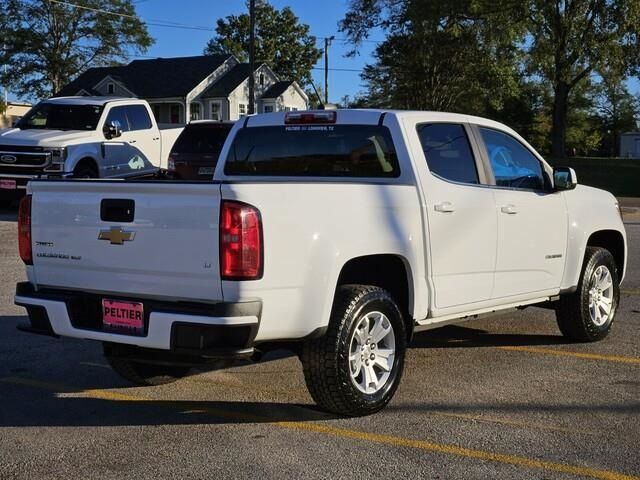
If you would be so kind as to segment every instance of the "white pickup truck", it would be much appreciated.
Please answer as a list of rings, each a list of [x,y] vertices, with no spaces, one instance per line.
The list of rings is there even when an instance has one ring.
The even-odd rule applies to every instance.
[[[80,97],[53,98],[37,104],[12,128],[0,130],[0,206],[23,194],[28,181],[35,178],[99,178],[145,176],[167,168],[167,159],[172,146],[182,129],[174,127],[160,130],[146,101],[132,98],[98,97]]]
[[[616,199],[605,191],[576,185],[575,173],[569,168],[551,168],[524,139],[504,125],[480,118],[446,113],[341,110],[277,113],[248,117],[234,126],[221,153],[212,183],[112,181],[32,181],[19,213],[19,242],[29,281],[18,285],[15,302],[27,308],[31,324],[21,327],[32,332],[102,341],[107,359],[118,373],[137,384],[154,384],[186,375],[191,366],[219,359],[253,357],[276,348],[289,348],[300,356],[310,394],[325,409],[345,415],[365,415],[379,410],[391,400],[401,378],[406,350],[414,332],[505,309],[536,304],[555,309],[561,333],[575,341],[595,341],[607,336],[615,316],[626,262],[626,236]]]

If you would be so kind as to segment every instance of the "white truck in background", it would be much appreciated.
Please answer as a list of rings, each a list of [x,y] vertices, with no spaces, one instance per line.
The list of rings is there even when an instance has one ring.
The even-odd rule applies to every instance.
[[[18,284],[15,302],[27,308],[30,324],[20,328],[36,333],[103,341],[105,355],[115,371],[136,384],[155,384],[185,376],[191,366],[219,359],[254,357],[276,348],[288,348],[300,355],[311,396],[325,409],[345,415],[365,415],[383,408],[391,400],[402,375],[405,353],[414,331],[460,322],[496,311],[533,305],[555,309],[560,332],[575,341],[595,341],[606,337],[614,320],[627,258],[626,234],[616,200],[609,192],[579,185],[571,168],[551,168],[521,136],[502,124],[475,117],[447,113],[339,110],[335,111],[274,113],[249,117],[235,124],[225,143],[211,183],[135,181],[32,181],[19,211],[19,247],[29,281]]]
[[[147,102],[140,99],[108,97],[79,97],[53,98],[39,103],[21,118],[14,127],[0,130],[0,208],[24,193],[28,181],[37,178],[123,178],[153,175],[160,170],[166,170],[169,152],[183,127],[173,127],[165,129],[160,129]]]

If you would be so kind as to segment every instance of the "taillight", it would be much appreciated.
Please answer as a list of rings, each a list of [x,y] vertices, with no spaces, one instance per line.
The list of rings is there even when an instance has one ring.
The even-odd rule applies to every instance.
[[[31,217],[32,195],[27,195],[20,201],[18,220],[18,233],[19,253],[21,258],[25,264],[30,265],[33,263],[32,250],[31,225]]]
[[[295,112],[289,112],[285,114],[285,124],[332,124],[336,123],[337,117],[337,111],[297,111]]]
[[[262,277],[263,267],[262,226],[259,211],[254,207],[243,203],[232,201],[223,201],[221,206],[220,225],[220,257],[221,279],[226,280],[254,280]]]

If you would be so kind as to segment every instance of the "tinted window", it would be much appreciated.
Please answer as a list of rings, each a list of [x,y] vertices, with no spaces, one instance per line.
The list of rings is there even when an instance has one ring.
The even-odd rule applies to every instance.
[[[354,177],[397,177],[400,173],[396,154],[390,133],[387,128],[375,125],[298,125],[293,126],[253,127],[239,130],[233,142],[225,166],[225,173],[231,175],[285,176]]]
[[[100,105],[69,105],[49,103],[42,102],[34,107],[20,120],[16,126],[21,129],[43,129],[66,130],[95,130],[99,121],[104,107]]]
[[[185,154],[212,154],[217,156],[220,152],[228,134],[232,126],[223,124],[214,126],[198,125],[187,125],[176,141],[172,149],[172,153]]]
[[[115,122],[120,126],[121,131],[125,132],[129,130],[129,127],[126,114],[126,107],[115,107],[110,110],[106,120],[105,126],[108,126]]]
[[[484,142],[497,185],[513,188],[536,189],[544,189],[545,183],[541,163],[533,154],[518,141],[509,135],[492,129],[480,128]]]
[[[464,127],[458,124],[437,123],[418,126],[418,133],[427,162],[430,171],[443,178],[451,181],[475,184],[479,183],[476,165]]]
[[[133,105],[126,107],[127,114],[131,130],[143,130],[152,128],[152,123],[146,107],[142,105]]]

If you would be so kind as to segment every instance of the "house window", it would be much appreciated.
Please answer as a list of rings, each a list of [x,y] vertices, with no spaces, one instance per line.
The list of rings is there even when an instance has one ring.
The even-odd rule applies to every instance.
[[[113,95],[115,92],[115,87],[114,83],[108,83],[107,86],[107,94],[109,95]]]
[[[291,111],[298,111],[298,108],[296,107],[291,107]]]
[[[211,102],[210,107],[210,119],[219,121],[222,120],[221,111],[221,106],[220,102]]]
[[[264,108],[264,113],[271,113],[275,110],[274,109],[273,105],[265,105]]]
[[[259,77],[259,83],[262,88],[264,85],[264,75],[262,72]]]
[[[241,117],[246,116],[247,112],[247,105],[245,104],[239,104],[239,116]]]
[[[291,111],[291,107],[286,106],[282,109],[286,112],[287,112]]]
[[[201,108],[200,103],[191,103],[190,106],[190,119],[193,120],[200,120],[201,118]]]
[[[170,123],[175,124],[181,123],[180,122],[180,105],[178,104],[172,104],[170,107]]]
[[[161,113],[161,109],[160,105],[156,104],[152,104],[154,105],[151,105],[154,117],[157,123],[160,123]]]

